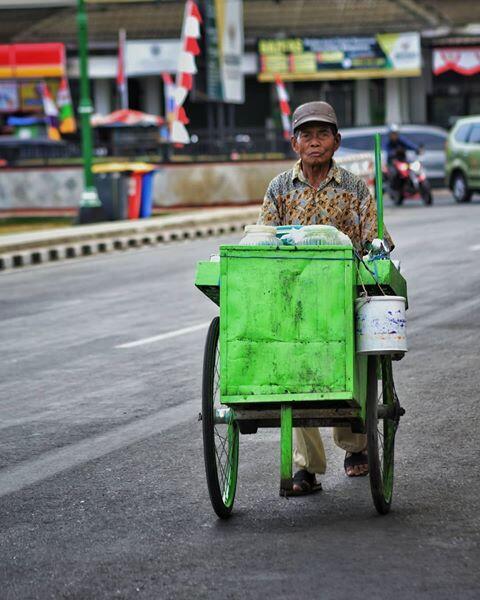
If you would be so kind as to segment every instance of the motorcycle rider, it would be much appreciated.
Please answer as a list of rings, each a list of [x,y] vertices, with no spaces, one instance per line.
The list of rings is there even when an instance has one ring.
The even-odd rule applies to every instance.
[[[419,154],[420,152],[420,147],[405,137],[400,135],[398,125],[394,124],[391,124],[388,130],[388,137],[386,142],[387,160],[388,176],[390,181],[390,185],[393,189],[398,188],[399,180],[398,172],[395,166],[394,160],[406,161],[406,151],[411,150]]]

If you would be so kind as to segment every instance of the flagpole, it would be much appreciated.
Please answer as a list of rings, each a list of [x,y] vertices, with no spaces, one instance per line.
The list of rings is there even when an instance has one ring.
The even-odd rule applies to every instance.
[[[79,110],[81,130],[82,153],[84,176],[84,188],[81,197],[80,203],[79,222],[82,223],[92,222],[95,218],[92,209],[98,209],[101,205],[94,182],[92,170],[92,160],[93,150],[92,133],[90,119],[93,109],[90,97],[90,92],[88,70],[88,23],[84,0],[77,0],[77,26],[80,66],[80,95]]]

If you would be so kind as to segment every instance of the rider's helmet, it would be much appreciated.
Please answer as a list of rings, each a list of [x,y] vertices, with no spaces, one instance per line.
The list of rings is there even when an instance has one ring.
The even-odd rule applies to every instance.
[[[398,135],[399,131],[399,126],[395,123],[391,123],[388,128],[388,134],[397,133]]]

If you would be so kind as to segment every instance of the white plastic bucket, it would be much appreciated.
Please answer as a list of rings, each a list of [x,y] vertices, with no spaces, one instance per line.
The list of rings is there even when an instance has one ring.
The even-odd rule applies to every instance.
[[[406,329],[406,315],[405,298],[397,296],[371,296],[355,299],[356,327],[356,352],[362,354],[390,354],[403,353],[407,351]]]

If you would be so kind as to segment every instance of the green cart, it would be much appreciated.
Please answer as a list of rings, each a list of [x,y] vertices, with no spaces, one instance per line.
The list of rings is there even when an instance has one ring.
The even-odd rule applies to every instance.
[[[389,294],[406,298],[406,282],[389,258],[364,262],[357,259],[352,248],[343,246],[285,246],[278,248],[255,246],[221,246],[219,262],[199,262],[195,285],[220,307],[220,316],[213,319],[207,335],[204,358],[202,414],[205,466],[212,507],[220,518],[227,518],[232,511],[237,481],[239,449],[239,434],[253,434],[261,427],[279,427],[281,452],[280,494],[287,496],[292,487],[292,427],[321,427],[344,426],[367,435],[370,484],[375,507],[382,515],[389,511],[392,499],[395,433],[403,412],[395,391],[391,355],[364,355],[356,353],[354,301],[363,293],[370,295]]]

